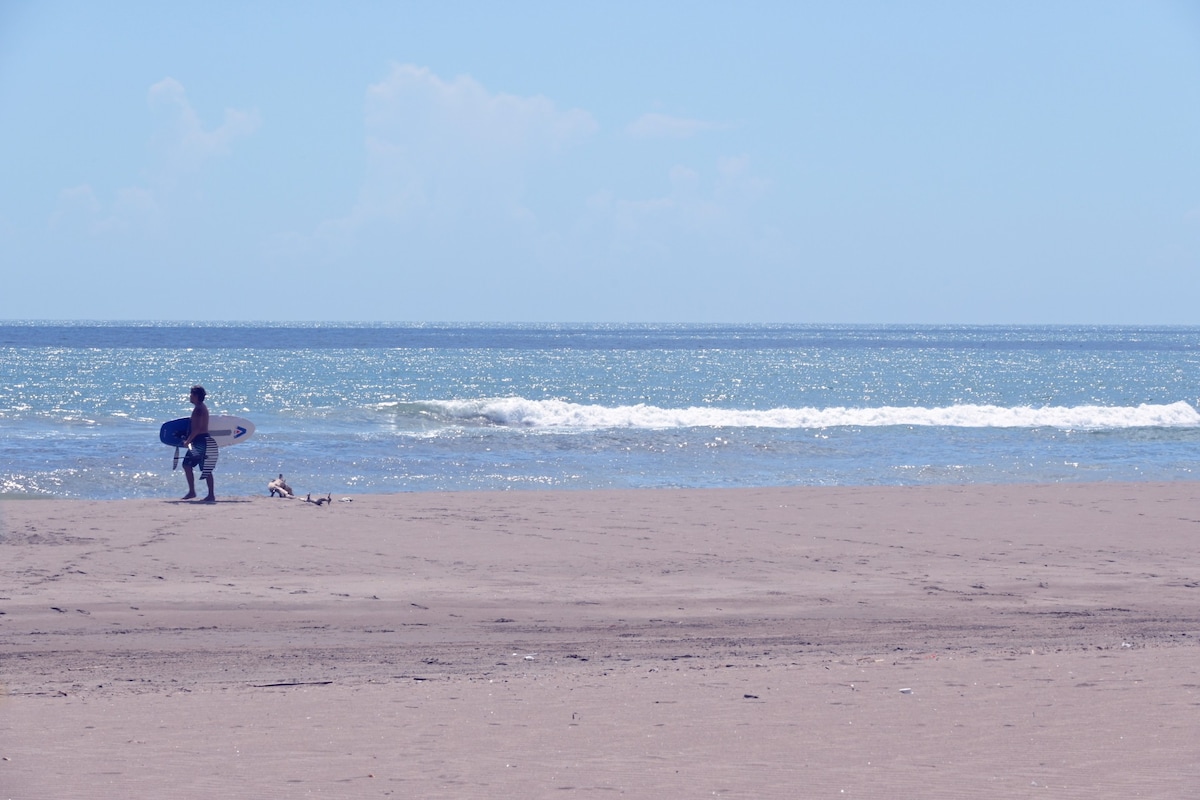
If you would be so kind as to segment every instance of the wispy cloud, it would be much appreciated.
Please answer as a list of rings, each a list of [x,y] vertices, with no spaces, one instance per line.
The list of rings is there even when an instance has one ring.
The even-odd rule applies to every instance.
[[[591,114],[578,109],[560,110],[545,96],[519,96],[501,92],[492,93],[469,75],[446,81],[428,69],[409,64],[394,65],[385,80],[369,87],[367,97],[367,118],[368,136],[421,145],[425,150],[446,151],[473,158],[506,157],[528,153],[534,148],[564,146],[594,132],[597,126]]]
[[[90,183],[64,189],[60,192],[58,204],[51,218],[51,228],[83,230],[92,235],[122,234],[137,231],[156,230],[161,222],[162,209],[152,190],[141,187],[129,187],[118,190],[110,203],[102,203]]]
[[[593,195],[588,201],[589,225],[609,232],[611,246],[615,251],[628,254],[656,253],[664,255],[692,246],[710,249],[718,243],[749,255],[758,253],[772,236],[754,217],[753,212],[758,202],[770,189],[770,182],[754,173],[747,156],[719,158],[711,167],[700,169],[685,165],[675,165],[666,172],[666,192],[655,196],[627,199],[606,191]]]
[[[315,233],[316,243],[337,250],[353,245],[355,232],[383,221],[421,227],[422,235],[448,234],[450,229],[474,224],[478,231],[490,223],[527,227],[536,224],[536,216],[526,205],[525,192],[533,173],[570,147],[588,139],[599,127],[590,113],[579,109],[562,109],[543,95],[524,96],[491,91],[469,75],[446,80],[425,67],[399,63],[379,82],[368,87],[365,114],[367,169],[358,200],[346,215],[323,222]],[[288,236],[288,250],[303,249],[305,237]]]
[[[404,277],[409,287],[437,285],[426,277],[441,268],[476,270],[472,285],[457,288],[468,294],[511,298],[524,285],[551,285],[588,270],[612,269],[621,274],[658,269],[658,258],[756,257],[770,237],[754,214],[770,185],[751,168],[749,157],[709,157],[700,165],[662,163],[658,189],[646,192],[644,174],[632,181],[624,166],[636,164],[634,136],[683,137],[725,126],[659,114],[647,115],[617,137],[594,137],[600,126],[587,110],[564,107],[542,95],[518,95],[492,90],[471,76],[445,78],[424,67],[400,63],[365,91],[365,173],[355,202],[309,230],[280,234],[265,245],[265,255],[294,269],[318,270],[336,263],[351,279]],[[611,171],[587,169],[592,158],[608,159]],[[494,271],[480,270],[479,263],[494,266]]]
[[[626,126],[625,133],[633,138],[650,139],[687,139],[705,131],[726,129],[728,125],[652,112],[644,114]]]
[[[146,184],[123,187],[113,192],[110,199],[102,199],[95,187],[87,183],[63,189],[50,220],[52,228],[82,230],[93,235],[104,235],[154,231],[161,225],[172,188],[184,177],[199,170],[206,161],[228,154],[234,140],[252,135],[260,125],[259,112],[226,109],[220,125],[206,129],[189,100],[182,84],[169,76],[151,86],[147,94],[148,105],[158,114],[153,140],[151,159],[155,163],[148,171]]]
[[[205,128],[190,101],[182,84],[169,76],[151,86],[148,93],[148,101],[151,108],[160,113],[158,129],[155,136],[156,143],[165,158],[167,168],[173,173],[191,171],[213,157],[227,154],[233,141],[253,134],[260,126],[260,116],[256,109],[247,111],[225,108],[221,124],[209,129]]]

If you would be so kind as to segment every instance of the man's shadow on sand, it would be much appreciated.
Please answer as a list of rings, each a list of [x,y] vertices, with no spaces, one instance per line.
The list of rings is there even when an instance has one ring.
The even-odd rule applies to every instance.
[[[211,506],[241,503],[243,504],[253,502],[248,498],[228,498],[226,499],[219,499],[212,501],[207,501],[196,499],[190,499],[186,500],[180,499],[171,499],[162,501],[165,503],[177,505]]]

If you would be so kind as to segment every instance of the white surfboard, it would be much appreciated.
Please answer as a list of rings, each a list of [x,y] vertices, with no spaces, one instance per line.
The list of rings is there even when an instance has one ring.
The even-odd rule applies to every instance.
[[[214,415],[209,418],[209,434],[215,441],[219,449],[245,441],[255,432],[255,426],[249,419],[228,415]],[[190,418],[180,418],[163,424],[160,430],[160,441],[170,446],[181,447],[190,430]]]

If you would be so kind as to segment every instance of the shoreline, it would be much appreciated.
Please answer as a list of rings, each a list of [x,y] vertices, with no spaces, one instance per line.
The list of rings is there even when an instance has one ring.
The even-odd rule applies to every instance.
[[[1069,797],[1181,796],[1200,779],[1193,746],[1200,695],[1200,564],[1200,483],[1182,482],[700,489],[539,490],[341,495],[325,506],[254,496],[194,504],[175,500],[0,502],[0,757],[0,783],[15,797],[85,797],[107,779],[108,794],[151,798],[174,786],[190,797],[225,792],[288,797],[319,793],[445,797],[518,791],[534,797],[598,791],[794,797],[799,779],[818,794],[868,794],[1028,796],[1033,782]],[[253,757],[240,762],[229,743],[241,741]]]
[[[779,484],[723,486],[669,486],[592,487],[517,485],[500,489],[407,489],[390,492],[332,492],[322,489],[318,496],[332,495],[334,502],[347,498],[384,498],[421,495],[496,495],[531,494],[687,492],[828,491],[884,491],[927,490],[936,491],[978,488],[1017,489],[1032,487],[1159,487],[1200,485],[1200,478],[1179,478],[1167,479],[1153,478],[1142,480],[1115,479],[1111,480],[1058,480],[1042,481],[1030,480],[995,482],[895,483]],[[160,497],[71,497],[47,494],[7,493],[0,492],[0,503],[8,501],[39,500],[68,503],[134,503],[183,502],[176,492],[169,492]],[[264,493],[219,495],[217,502],[246,501],[271,498],[265,492]],[[289,498],[272,498],[303,501],[303,494],[318,494],[306,492]]]

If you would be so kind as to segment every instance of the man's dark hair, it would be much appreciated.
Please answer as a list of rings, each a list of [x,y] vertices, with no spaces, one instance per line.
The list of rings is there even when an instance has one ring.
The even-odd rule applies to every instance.
[[[191,393],[197,395],[201,401],[204,401],[206,396],[206,391],[203,386],[197,385],[192,387]]]

